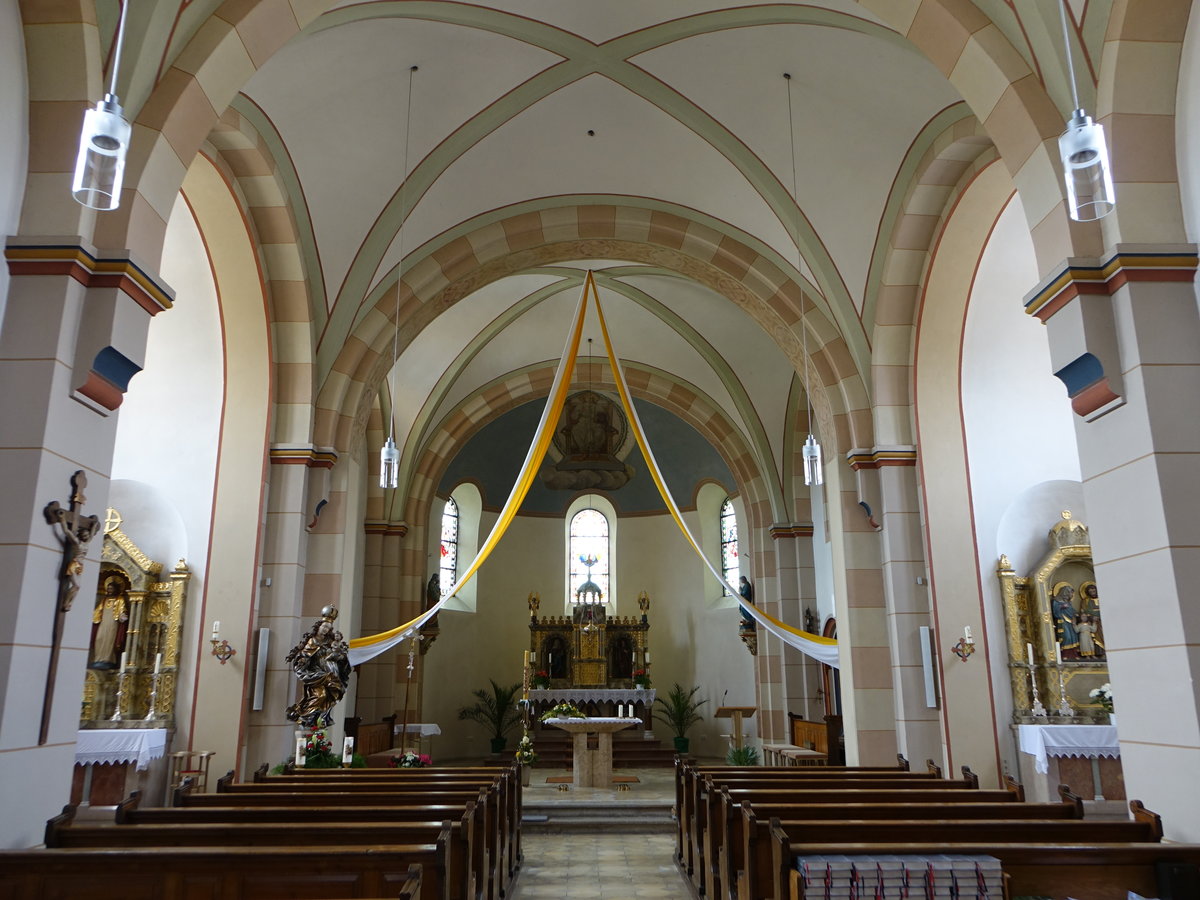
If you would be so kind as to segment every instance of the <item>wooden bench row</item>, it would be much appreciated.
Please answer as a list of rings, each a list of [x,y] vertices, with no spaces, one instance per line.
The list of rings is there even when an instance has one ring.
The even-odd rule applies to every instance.
[[[964,780],[885,777],[848,769],[817,770],[705,768],[681,761],[677,775],[682,803],[692,803],[680,830],[679,865],[689,874],[698,895],[725,900],[804,900],[804,885],[798,867],[800,856],[831,855],[859,857],[865,870],[874,866],[868,858],[909,854],[980,854],[999,858],[1013,894],[1073,895],[1124,900],[1127,890],[1138,890],[1147,896],[1200,896],[1200,885],[1196,885],[1200,847],[1161,844],[1162,830],[1158,817],[1134,802],[1132,821],[1100,822],[1082,821],[1083,801],[1063,787],[1057,804],[1025,804],[1020,786],[1008,779],[1007,791],[978,790],[978,780],[964,767]],[[1073,872],[1071,879],[1052,877],[1056,859]],[[1103,848],[1115,848],[1111,862]]]
[[[220,781],[217,794],[194,794],[189,784],[175,793],[173,808],[142,809],[138,793],[119,805],[112,826],[76,822],[72,806],[47,824],[45,850],[0,853],[0,897],[70,896],[223,900],[286,897],[409,897],[422,900],[499,900],[508,891],[520,862],[520,778],[516,767],[457,770],[378,770],[348,777],[342,770],[304,772],[289,776],[269,776],[261,769],[258,783],[236,784],[231,773]],[[127,881],[125,860],[144,860],[134,884]],[[228,855],[229,866],[212,862]]]

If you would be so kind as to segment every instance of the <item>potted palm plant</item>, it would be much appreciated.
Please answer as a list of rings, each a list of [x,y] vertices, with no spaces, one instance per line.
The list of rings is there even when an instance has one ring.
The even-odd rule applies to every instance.
[[[657,696],[654,702],[663,708],[653,714],[668,725],[674,733],[674,745],[677,752],[685,754],[691,745],[686,732],[693,726],[703,720],[696,710],[707,700],[696,700],[694,696],[699,689],[699,685],[686,690],[676,681],[667,693],[666,697]]]
[[[521,717],[516,701],[519,692],[522,688],[520,682],[504,688],[491,678],[491,691],[484,689],[477,689],[472,692],[477,701],[473,705],[460,708],[458,715],[458,719],[474,721],[491,731],[491,753],[496,754],[503,752],[506,745],[506,733],[520,723]]]

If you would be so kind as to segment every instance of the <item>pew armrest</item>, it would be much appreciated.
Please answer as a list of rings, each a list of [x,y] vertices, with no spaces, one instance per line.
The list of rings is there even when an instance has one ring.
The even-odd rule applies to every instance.
[[[141,795],[141,790],[135,790],[130,793],[129,797],[117,805],[115,812],[115,823],[119,825],[128,823],[128,814],[140,806]]]
[[[1163,834],[1161,818],[1158,814],[1147,809],[1140,800],[1133,799],[1129,804],[1133,820],[1147,824],[1153,832],[1153,839],[1158,842],[1162,842]]]
[[[1009,774],[1005,774],[1003,782],[1003,787],[1007,790],[1015,795],[1017,802],[1025,802],[1025,794],[1023,785]]]
[[[72,804],[66,804],[60,814],[48,820],[45,830],[44,843],[47,848],[51,848],[60,846],[59,834],[61,830],[69,827],[75,817],[76,811],[76,806]]]
[[[1075,810],[1074,818],[1082,819],[1084,816],[1084,810],[1082,798],[1073,792],[1068,785],[1060,784],[1058,788],[1059,796],[1063,803],[1073,806]]]
[[[978,775],[971,770],[969,766],[963,765],[961,769],[964,781],[974,789],[979,789],[979,780]]]
[[[902,754],[897,754],[898,768],[902,771],[910,771],[910,764],[908,759]]]
[[[942,778],[942,767],[929,757],[926,761],[927,771],[936,778]]]

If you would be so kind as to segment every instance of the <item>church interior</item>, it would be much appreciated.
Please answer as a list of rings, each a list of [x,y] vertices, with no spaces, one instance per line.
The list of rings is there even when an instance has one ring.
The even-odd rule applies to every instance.
[[[202,758],[210,780],[293,757],[302,698],[289,652],[331,621],[353,665],[326,732],[335,747],[361,722],[420,727],[435,764],[498,760],[488,730],[458,714],[480,689],[526,683],[543,705],[570,698],[602,716],[649,710],[676,685],[703,700],[689,753],[724,760],[732,723],[717,708],[747,708],[746,745],[771,755],[816,722],[845,766],[970,767],[987,789],[1018,779],[1031,798],[1056,800],[1058,784],[1155,810],[1168,841],[1200,843],[1200,622],[1200,305],[1195,280],[1200,219],[1200,4],[1183,0],[813,0],[809,2],[294,0],[11,0],[0,5],[0,222],[7,240],[0,280],[1,478],[13,507],[0,546],[9,599],[0,640],[0,781],[11,812],[0,821],[0,846],[38,846],[47,820],[89,792],[165,794],[172,760]],[[1045,760],[1027,738],[1056,727],[1104,730],[1105,747]],[[97,110],[119,124],[97,144],[93,188],[78,190],[81,124]],[[1060,135],[1092,141],[1089,175],[1072,174]],[[671,747],[672,730],[657,720],[644,738]],[[155,746],[123,755],[136,732]]]

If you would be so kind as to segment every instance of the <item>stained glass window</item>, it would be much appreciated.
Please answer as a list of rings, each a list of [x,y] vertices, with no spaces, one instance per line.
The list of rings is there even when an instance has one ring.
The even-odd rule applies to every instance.
[[[442,596],[446,595],[455,582],[457,575],[457,562],[459,527],[459,514],[457,502],[452,498],[448,498],[445,505],[442,516],[440,545],[439,584]]]
[[[590,579],[599,587],[604,603],[611,603],[609,592],[610,557],[609,546],[609,524],[607,518],[598,510],[589,508],[579,512],[571,519],[569,545],[569,602],[573,602],[578,589],[589,577],[589,567],[585,564],[586,560],[595,560],[590,567]]]
[[[721,506],[719,519],[720,525],[721,557],[722,572],[726,580],[736,586],[740,575],[740,569],[738,543],[738,530],[735,512],[731,500],[727,498]],[[724,595],[729,596],[730,592],[725,588]]]

